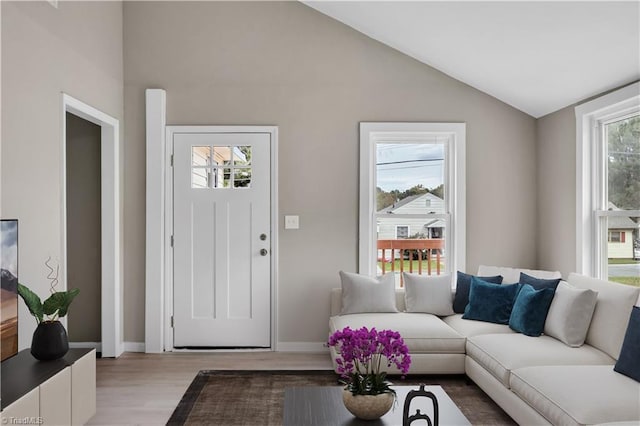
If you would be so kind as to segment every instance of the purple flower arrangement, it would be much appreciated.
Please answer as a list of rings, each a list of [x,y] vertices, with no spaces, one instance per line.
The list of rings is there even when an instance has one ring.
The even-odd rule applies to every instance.
[[[386,373],[381,371],[382,362],[386,362],[387,367],[395,366],[404,375],[409,371],[411,360],[408,349],[399,333],[391,330],[377,331],[374,327],[370,330],[365,327],[355,330],[347,327],[334,333],[329,337],[328,347],[334,347],[338,355],[336,359],[337,371],[342,377],[345,388],[355,395],[375,395],[385,393],[396,393],[389,387],[391,383],[386,380]]]

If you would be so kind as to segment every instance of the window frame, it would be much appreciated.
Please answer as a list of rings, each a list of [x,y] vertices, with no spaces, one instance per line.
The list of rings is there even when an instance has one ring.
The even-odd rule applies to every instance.
[[[640,210],[607,211],[607,185],[608,174],[606,158],[606,143],[605,126],[610,123],[640,113],[640,82],[637,82],[575,107],[576,121],[576,158],[576,272],[582,274],[604,279],[608,279],[607,256],[608,232],[607,225],[609,217],[618,216],[640,216]]]
[[[360,122],[360,185],[359,208],[359,242],[358,269],[361,274],[376,275],[377,244],[376,197],[376,145],[378,141],[387,140],[391,137],[409,139],[414,138],[418,140],[428,135],[441,135],[449,138],[447,157],[448,161],[445,165],[445,190],[448,194],[445,205],[448,213],[447,252],[450,258],[446,263],[444,273],[453,273],[455,270],[466,270],[466,123],[408,123],[386,122]]]

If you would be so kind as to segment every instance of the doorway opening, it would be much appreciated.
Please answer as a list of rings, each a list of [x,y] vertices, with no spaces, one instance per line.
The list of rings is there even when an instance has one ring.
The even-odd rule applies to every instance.
[[[68,224],[66,233],[67,241],[67,288],[76,288],[80,290],[81,303],[73,304],[68,317],[68,336],[71,347],[91,347],[101,354],[101,242],[101,149],[101,127],[66,111],[66,219]]]
[[[67,325],[72,343],[80,341],[80,346],[94,346],[105,357],[118,357],[123,351],[122,327],[121,240],[119,157],[119,121],[97,109],[66,94],[62,94],[62,126],[63,132],[62,167],[62,215],[61,280],[66,288],[81,287],[82,302],[71,309]],[[84,303],[94,306],[99,303],[99,321],[91,314],[92,325],[86,328],[84,314],[78,310]],[[91,194],[91,199],[78,199],[78,191],[88,196],[89,189],[78,190],[77,186],[88,185],[94,192],[99,184],[99,194]],[[93,256],[84,255],[78,258],[83,243]],[[94,204],[90,207],[77,205],[85,202]],[[86,232],[90,235],[82,236],[82,243],[75,241]],[[90,169],[80,173],[77,168]],[[91,266],[82,264],[90,261]],[[78,183],[76,173],[80,175]]]

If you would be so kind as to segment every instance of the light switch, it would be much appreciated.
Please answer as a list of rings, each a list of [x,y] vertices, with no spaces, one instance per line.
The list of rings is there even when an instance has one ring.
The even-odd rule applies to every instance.
[[[285,215],[285,229],[299,229],[299,216],[297,215]]]

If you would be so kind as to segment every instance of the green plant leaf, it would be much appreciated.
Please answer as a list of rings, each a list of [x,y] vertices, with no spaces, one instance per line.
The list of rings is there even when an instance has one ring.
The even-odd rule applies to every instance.
[[[79,294],[79,289],[73,289],[66,291],[53,293],[48,299],[46,299],[43,305],[44,314],[49,315],[53,315],[57,312],[58,317],[64,317],[67,313],[69,307],[74,298]]]
[[[34,293],[25,286],[19,283],[18,284],[18,293],[24,301],[30,312],[36,319],[38,323],[42,322],[44,310],[43,305],[40,298]]]

